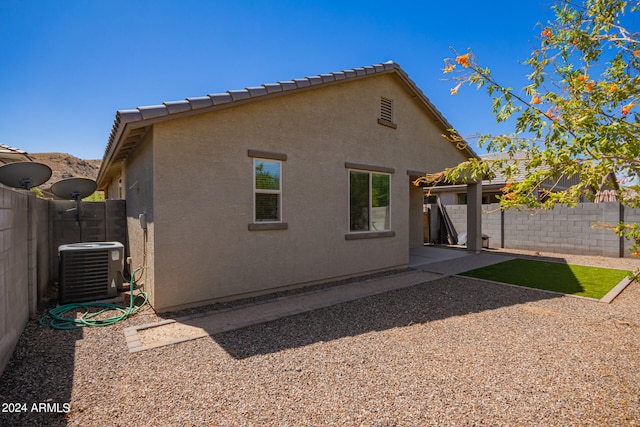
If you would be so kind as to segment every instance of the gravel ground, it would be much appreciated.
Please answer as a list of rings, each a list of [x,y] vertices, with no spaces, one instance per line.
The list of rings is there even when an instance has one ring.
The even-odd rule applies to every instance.
[[[451,277],[211,337],[133,354],[128,354],[122,328],[161,319],[149,307],[128,320],[110,327],[58,332],[30,320],[0,381],[0,425],[148,426],[330,426],[515,425],[560,426],[640,426],[640,286],[635,281],[611,304],[456,277]],[[618,259],[598,259],[599,265],[622,268]],[[17,402],[26,412],[6,413]],[[64,414],[66,402],[71,410]]]

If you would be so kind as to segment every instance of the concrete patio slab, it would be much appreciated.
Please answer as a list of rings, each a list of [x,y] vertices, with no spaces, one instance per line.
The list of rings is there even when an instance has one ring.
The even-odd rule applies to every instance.
[[[474,254],[463,257],[459,257],[448,260],[414,266],[411,267],[423,271],[425,271],[445,275],[454,275],[480,268],[514,259],[514,257],[481,253],[483,254]]]
[[[424,246],[422,247],[415,247],[410,249],[410,267],[414,268],[417,266],[452,260],[458,258],[463,258],[472,254],[464,249],[460,249],[432,246]]]
[[[410,252],[410,262],[409,267],[419,270],[429,272],[445,275],[453,275],[514,259],[516,257],[482,252],[477,254],[461,249],[435,247],[431,246],[423,246],[425,247],[412,248]]]

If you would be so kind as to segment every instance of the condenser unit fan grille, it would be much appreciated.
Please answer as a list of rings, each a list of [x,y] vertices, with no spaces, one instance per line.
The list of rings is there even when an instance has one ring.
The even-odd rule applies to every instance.
[[[115,258],[112,253],[113,249],[102,248],[98,250],[79,250],[75,247],[74,250],[60,250],[59,295],[59,303],[64,304],[76,302],[94,301],[114,297],[117,293],[116,287],[121,283],[118,277],[121,271],[117,262],[114,268],[114,261],[122,260],[119,253]]]

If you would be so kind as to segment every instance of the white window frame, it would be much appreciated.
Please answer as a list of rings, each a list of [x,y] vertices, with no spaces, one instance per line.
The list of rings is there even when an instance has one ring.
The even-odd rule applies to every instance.
[[[387,172],[356,169],[348,169],[348,215],[349,219],[351,215],[351,173],[354,172],[368,175],[368,186],[369,184],[368,193],[368,207],[369,211],[368,218],[369,223],[368,226],[368,230],[351,230],[351,220],[349,220],[349,228],[348,232],[352,234],[365,233],[372,233],[387,232],[392,230],[391,224],[392,224],[391,212],[392,202],[391,194],[392,184],[392,174]],[[373,216],[372,214],[373,208],[372,204],[373,200],[373,174],[381,175],[385,175],[389,177],[389,196],[388,228],[380,230],[375,230],[373,227]]]
[[[283,174],[282,161],[280,160],[254,157],[252,162],[253,172],[253,223],[258,224],[283,223],[282,197],[282,186]],[[256,170],[257,162],[264,162],[277,163],[279,167],[279,190],[260,189],[256,188]],[[278,194],[278,220],[258,220],[256,217],[256,194]]]

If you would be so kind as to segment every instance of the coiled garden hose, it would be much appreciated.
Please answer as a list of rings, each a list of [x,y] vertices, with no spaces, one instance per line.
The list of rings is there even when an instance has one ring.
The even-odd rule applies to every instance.
[[[52,309],[38,320],[40,325],[62,330],[68,330],[86,327],[108,326],[125,319],[136,313],[147,303],[148,297],[147,293],[143,291],[136,296],[133,295],[135,275],[141,268],[137,268],[131,275],[129,290],[130,290],[130,298],[129,307],[121,306],[115,304],[99,302],[77,303],[66,304]],[[73,318],[65,317],[65,314],[76,310],[85,310],[78,318]],[[120,313],[112,317],[97,319],[101,314],[109,311],[115,311]],[[143,298],[142,304],[138,305],[134,305],[134,301],[139,297]],[[90,312],[90,308],[101,308],[95,312]]]

